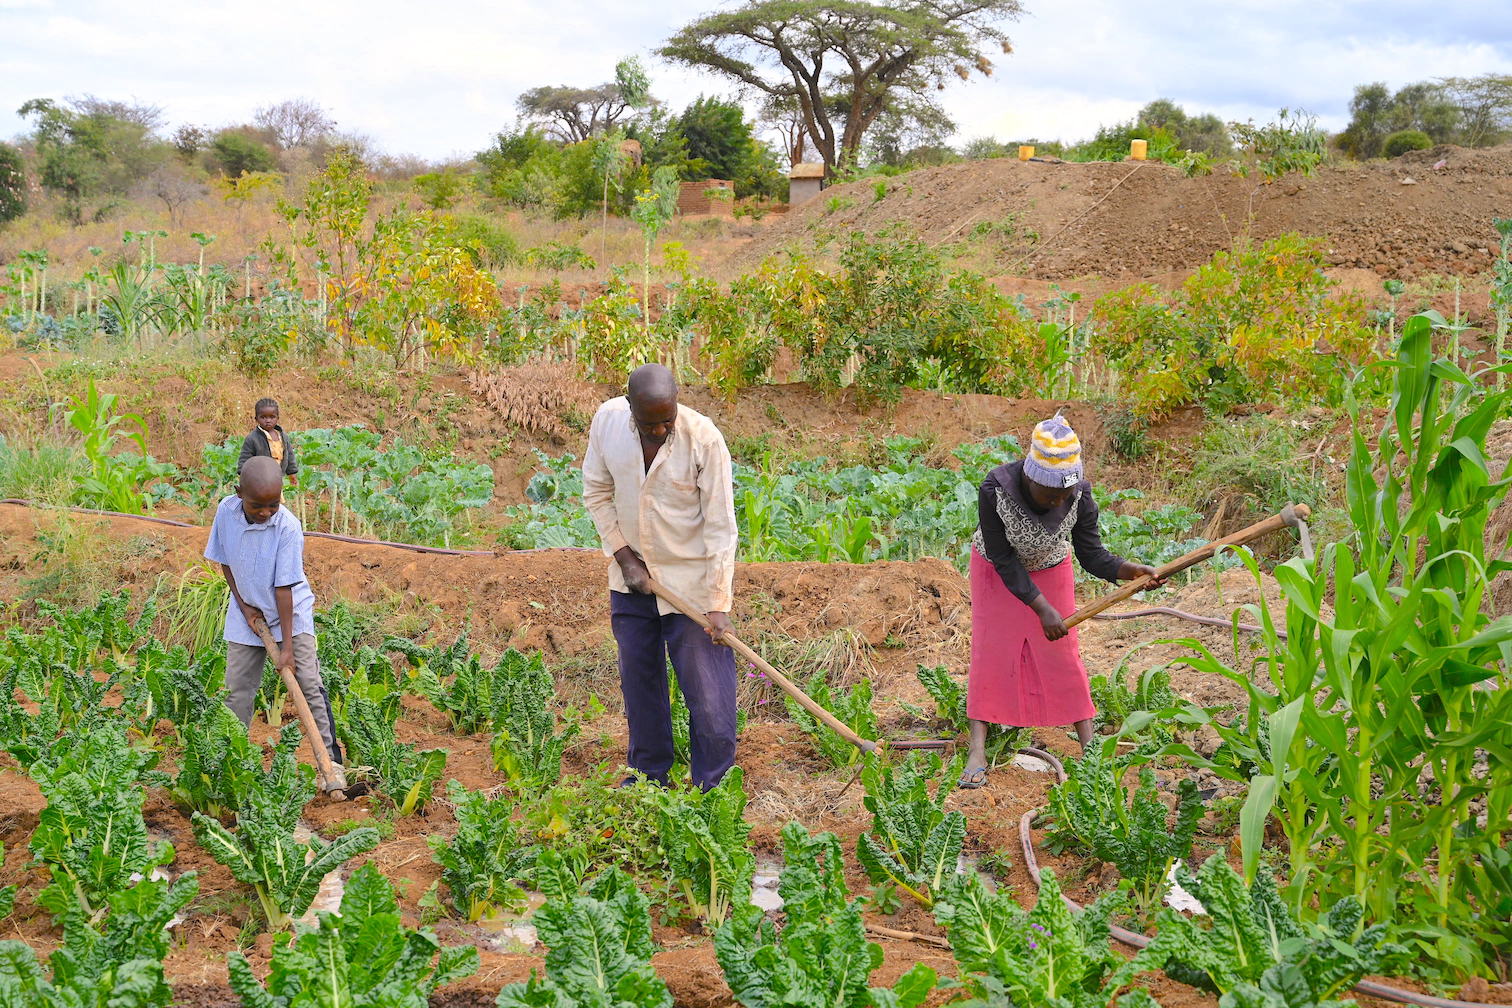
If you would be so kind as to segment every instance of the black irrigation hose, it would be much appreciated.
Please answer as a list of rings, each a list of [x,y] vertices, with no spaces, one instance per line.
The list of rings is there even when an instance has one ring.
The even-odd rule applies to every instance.
[[[1357,993],[1384,1000],[1430,1008],[1498,1008],[1492,1004],[1441,998],[1361,979],[1352,989]],[[1019,832],[1025,866],[1038,890],[1041,883],[1041,875],[1034,849],[1031,824],[1041,809],[1033,809],[1024,813],[1019,822]],[[1138,949],[1146,948],[1151,940],[1148,936],[1110,923],[1110,935],[1125,945]],[[1023,747],[1018,752],[1046,761],[1060,782],[1068,778],[1063,765],[1054,754],[1032,747]],[[1082,907],[1063,892],[1063,900],[1073,912],[1081,912]]]
[[[597,552],[589,548],[575,547],[550,547],[534,549],[502,551],[465,550],[433,547],[382,540],[360,538],[322,532],[304,531],[305,538],[317,538],[353,544],[381,546],[438,555],[492,557],[507,553],[531,553],[559,550]],[[2,499],[0,503],[49,510],[65,510],[78,513],[138,520],[182,528],[201,528],[193,524],[159,517],[88,508],[51,505],[20,499]]]

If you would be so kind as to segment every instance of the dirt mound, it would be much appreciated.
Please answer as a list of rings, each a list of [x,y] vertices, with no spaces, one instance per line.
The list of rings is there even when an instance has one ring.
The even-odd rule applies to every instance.
[[[1289,178],[1268,187],[1226,172],[1189,179],[1177,168],[1149,162],[1072,164],[993,159],[919,170],[891,179],[880,199],[877,179],[836,186],[765,228],[761,235],[734,253],[730,265],[745,270],[786,245],[811,243],[817,230],[877,230],[901,221],[932,243],[990,241],[994,273],[1049,282],[1099,277],[1125,281],[1189,271],[1232,243],[1253,205],[1255,237],[1270,238],[1290,231],[1327,238],[1331,264],[1408,280],[1433,273],[1467,275],[1488,268],[1493,258],[1491,219],[1512,211],[1512,145],[1480,150],[1444,147],[1386,162],[1346,163],[1324,167],[1312,178]]]

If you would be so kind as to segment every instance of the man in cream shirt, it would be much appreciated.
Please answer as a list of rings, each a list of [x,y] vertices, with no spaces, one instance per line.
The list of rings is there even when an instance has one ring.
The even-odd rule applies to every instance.
[[[715,786],[734,762],[736,743],[736,679],[733,652],[716,637],[729,628],[734,560],[737,544],[730,456],[721,433],[708,418],[677,402],[678,386],[671,372],[661,365],[648,363],[630,374],[627,395],[604,402],[593,417],[583,468],[585,501],[608,556],[611,622],[618,649],[620,677],[629,732],[628,767],[664,786],[674,759],[666,665],[669,657],[690,712],[691,782],[705,790]],[[650,577],[704,611],[714,630],[707,632],[649,591]]]

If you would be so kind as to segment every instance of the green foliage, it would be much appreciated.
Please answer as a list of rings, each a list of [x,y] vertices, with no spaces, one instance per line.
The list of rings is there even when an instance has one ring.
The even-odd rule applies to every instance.
[[[648,901],[627,875],[616,869],[603,874],[585,889],[548,884],[542,887],[549,899],[531,918],[540,938],[548,947],[545,978],[533,973],[529,980],[502,988],[495,1005],[505,1008],[671,1008],[674,999],[649,963],[653,952]],[[559,860],[548,854],[545,878],[549,883],[561,877]]]
[[[242,300],[229,303],[218,314],[218,346],[237,370],[249,377],[257,378],[271,373],[289,351],[298,345],[317,348],[322,345],[324,336],[317,317],[318,304],[308,301],[297,291],[284,288],[275,280],[258,300]]]
[[[1327,136],[1317,127],[1315,117],[1307,113],[1282,108],[1275,121],[1258,127],[1252,121],[1230,123],[1230,131],[1241,154],[1235,165],[1240,175],[1259,174],[1264,183],[1272,183],[1292,173],[1310,176],[1323,159]]]
[[[424,204],[433,210],[448,210],[459,201],[466,187],[466,178],[454,169],[446,168],[441,171],[421,174],[411,179],[411,184],[420,196]]]
[[[1094,728],[1105,728],[1119,735],[1146,734],[1159,745],[1169,741],[1172,733],[1167,723],[1160,717],[1161,713],[1176,706],[1177,696],[1171,688],[1169,666],[1161,665],[1147,669],[1140,673],[1135,687],[1131,690],[1127,683],[1127,662],[1111,675],[1092,675],[1088,681],[1095,708]]]
[[[1245,762],[1214,771],[1250,781],[1240,832],[1247,877],[1254,878],[1267,822],[1273,814],[1286,840],[1289,902],[1304,920],[1346,895],[1358,899],[1372,923],[1411,919],[1415,966],[1425,972],[1492,974],[1509,938],[1504,921],[1453,881],[1493,869],[1512,820],[1512,763],[1493,757],[1478,766],[1477,751],[1500,751],[1500,728],[1512,714],[1504,664],[1512,636],[1512,619],[1493,620],[1484,609],[1492,578],[1508,565],[1486,555],[1487,518],[1508,492],[1509,479],[1486,463],[1486,434],[1508,408],[1509,392],[1491,390],[1488,373],[1472,376],[1433,354],[1434,329],[1447,323],[1430,312],[1407,321],[1394,362],[1390,407],[1377,433],[1373,419],[1352,402],[1353,440],[1344,496],[1357,539],[1328,545],[1312,561],[1294,557],[1275,570],[1287,602],[1283,641],[1263,600],[1249,614],[1264,627],[1256,671],[1236,669],[1192,641],[1191,667],[1230,678],[1247,691],[1246,717],[1233,727],[1214,724],[1225,744]],[[1430,773],[1434,788],[1425,796],[1421,783]]]
[[[376,774],[380,789],[393,803],[398,815],[403,816],[422,811],[429,802],[435,786],[445,771],[447,749],[416,750],[414,745],[397,742],[395,725],[401,712],[403,692],[387,673],[387,661],[382,659],[384,673],[370,679],[365,669],[359,669],[344,686],[335,719],[337,734],[345,748],[347,769],[367,767]]]
[[[257,795],[277,799],[285,797],[297,802],[304,786],[293,754],[302,736],[296,721],[284,726],[274,746],[270,765],[264,769],[262,748],[249,740],[246,729],[218,697],[197,717],[180,726],[180,753],[174,777],[155,772],[149,779],[151,783],[165,788],[175,801],[188,810],[218,818],[230,815]],[[295,805],[287,812],[288,824],[292,826],[302,805]]]
[[[521,827],[512,816],[516,801],[510,796],[491,797],[481,792],[470,792],[456,781],[448,783],[448,795],[458,827],[452,838],[432,837],[430,842],[435,860],[442,867],[441,882],[448,888],[452,907],[469,922],[516,908],[524,904],[525,894],[519,883],[533,875],[539,850],[524,841]]]
[[[274,155],[267,147],[248,136],[233,132],[225,132],[216,137],[210,144],[210,149],[215,159],[226,176],[235,178],[252,173],[273,171],[277,165]]]
[[[1394,158],[1411,151],[1424,150],[1433,146],[1433,142],[1427,134],[1420,130],[1410,129],[1393,132],[1388,135],[1382,143],[1382,155],[1387,158]]]
[[[952,733],[958,736],[965,735],[969,730],[969,717],[967,713],[967,692],[965,684],[951,675],[944,666],[929,667],[919,664],[916,671],[917,679],[936,704],[936,718],[944,723]],[[990,766],[996,766],[1006,755],[1010,755],[1028,742],[1029,730],[998,725],[988,724],[985,752]]]
[[[1066,905],[1054,871],[1044,868],[1035,907],[1025,913],[1008,892],[989,892],[976,872],[960,876],[934,907],[935,918],[945,926],[964,986],[979,1000],[970,1004],[984,1006],[1010,1004],[1018,1008],[1156,1008],[1156,1003],[1144,990],[1118,994],[1140,972],[1154,965],[1144,952],[1127,961],[1112,950],[1109,938],[1109,919],[1117,901],[1107,896],[1077,915]]]
[[[1191,455],[1191,469],[1181,484],[1181,495],[1206,510],[1221,506],[1234,523],[1241,526],[1278,512],[1289,503],[1306,502],[1316,508],[1333,498],[1325,473],[1325,463],[1315,458],[1316,452],[1293,423],[1284,418],[1254,416],[1208,425]]]
[[[65,419],[82,438],[82,452],[91,469],[74,490],[73,502],[85,506],[136,514],[148,512],[157,493],[150,483],[177,471],[172,465],[156,462],[146,451],[146,425],[137,414],[115,415],[116,394],[99,394],[91,377],[82,396],[73,398]],[[125,425],[134,425],[138,430],[123,436],[137,446],[140,452],[115,451],[117,442],[122,439]]]
[[[395,437],[385,448],[380,435],[359,425],[334,429],[314,428],[297,433],[301,486],[284,491],[287,504],[306,510],[305,528],[312,530],[325,523],[331,530],[385,535],[424,545],[449,545],[453,537],[466,530],[459,524],[470,519],[467,513],[484,507],[493,496],[493,473],[486,463],[467,463],[446,452],[426,449]],[[236,462],[242,438],[232,437],[222,444],[205,448],[205,465],[189,480],[189,496],[203,507],[213,503],[234,484]],[[327,520],[321,523],[319,509],[323,504]]]
[[[173,996],[164,978],[162,961],[169,949],[169,926],[198,890],[198,882],[192,871],[173,883],[145,879],[110,895],[102,927],[82,905],[72,901],[60,915],[64,942],[49,956],[50,978],[45,975],[30,946],[17,940],[0,943],[0,1006],[7,1008],[167,1008]]]
[[[952,789],[947,781],[960,771],[962,758],[947,770],[938,756],[913,753],[906,762],[895,765],[875,756],[865,757],[861,775],[866,791],[865,806],[872,815],[872,833],[859,836],[856,856],[873,884],[898,887],[929,908],[956,873],[966,832],[966,817],[958,810],[945,811],[943,806]],[[935,783],[935,795],[930,797],[928,786],[932,779]]]
[[[66,106],[47,99],[28,100],[16,111],[19,116],[32,118],[35,126],[33,138],[38,158],[38,174],[41,185],[61,197],[63,217],[74,224],[82,224],[87,219],[102,220],[121,199],[135,185],[171,156],[171,149],[152,135],[161,113],[156,108],[84,97],[70,100]]]
[[[1193,839],[1203,811],[1194,781],[1185,777],[1177,787],[1175,816],[1173,821],[1157,787],[1154,769],[1142,767],[1139,786],[1129,795],[1122,784],[1123,766],[1115,757],[1116,740],[1111,739],[1091,748],[1070,767],[1068,779],[1056,785],[1050,792],[1048,810],[1057,842],[1079,846],[1100,862],[1113,864],[1130,885],[1137,913],[1143,918],[1151,917],[1163,898],[1172,864],[1189,856]]]
[[[217,820],[199,812],[192,813],[193,833],[202,847],[242,883],[253,887],[271,930],[285,930],[310,907],[325,876],[356,855],[372,849],[380,841],[376,829],[361,826],[329,844],[312,835],[307,841],[297,840],[294,820],[316,791],[311,775],[306,767],[294,792],[284,796],[257,789],[246,795],[236,809],[236,829],[234,833]]]
[[[171,844],[150,844],[142,812],[145,793],[141,785],[142,776],[157,756],[131,748],[122,723],[104,720],[83,733],[64,737],[28,768],[48,804],[40,813],[29,847],[38,861],[45,865],[52,882],[39,897],[39,903],[58,915],[75,902],[89,918],[101,913],[111,895],[127,888],[132,876],[141,876],[174,858]]]
[[[267,987],[256,979],[244,954],[235,950],[229,956],[230,986],[245,1008],[324,1008],[341,1005],[393,1008],[427,1008],[437,987],[472,975],[478,968],[478,951],[472,945],[443,947],[431,929],[410,930],[403,925],[393,887],[370,862],[360,868],[348,879],[338,915],[321,910],[315,928],[302,928],[293,940],[274,945]]]
[[[1157,936],[1144,956],[1179,981],[1225,995],[1224,1004],[1244,1005],[1260,991],[1285,982],[1292,987],[1300,981],[1301,996],[1288,1004],[1304,1006],[1332,1004],[1330,999],[1352,987],[1363,975],[1380,973],[1400,950],[1384,942],[1386,926],[1362,927],[1363,910],[1351,896],[1338,901],[1317,924],[1300,924],[1281,899],[1270,876],[1263,871],[1249,887],[1220,854],[1212,857],[1194,874],[1182,867],[1177,868],[1177,881],[1202,904],[1206,922],[1164,908],[1157,918]]]
[[[1373,336],[1365,324],[1364,304],[1354,297],[1334,297],[1321,241],[1286,235],[1261,244],[1240,240],[1231,251],[1218,253],[1170,296],[1145,283],[1099,297],[1092,309],[1093,347],[1126,378],[1135,416],[1155,420],[1185,405],[1202,404],[1219,413],[1236,403],[1261,398],[1337,402],[1340,370],[1373,357]]]
[[[494,687],[499,694],[487,701],[492,726],[496,729],[492,749],[495,766],[507,776],[513,786],[523,794],[538,793],[555,784],[561,778],[561,763],[566,744],[578,734],[578,725],[571,718],[558,730],[555,708],[555,683],[538,651],[526,656],[510,648],[501,658],[495,669]]]
[[[875,992],[866,987],[869,974],[882,963],[882,947],[867,941],[858,903],[850,898],[844,879],[844,862],[838,839],[830,832],[811,837],[798,822],[790,822],[781,829],[785,864],[780,879],[783,925],[779,931],[759,909],[747,902],[736,906],[730,919],[714,933],[715,954],[737,1003],[747,1008],[820,1008],[861,1008],[874,1003]],[[934,973],[920,965],[897,986],[901,997],[905,990],[911,1004],[920,987],[933,988]]]
[[[807,684],[805,692],[821,706],[863,739],[877,739],[879,731],[877,718],[872,706],[873,692],[871,682],[863,677],[846,689],[833,688],[820,677]],[[790,697],[784,697],[790,717],[809,734],[820,754],[835,767],[849,766],[862,758],[861,750],[836,734]]]
[[[1386,146],[1391,137],[1416,133],[1423,138],[1422,146],[1403,149],[1421,149],[1442,143],[1454,143],[1466,146],[1483,146],[1501,141],[1512,106],[1512,91],[1503,80],[1500,87],[1493,74],[1477,78],[1455,78],[1410,83],[1393,92],[1382,82],[1358,85],[1350,102],[1351,120],[1335,141],[1347,155],[1358,159],[1395,156],[1403,151],[1387,152]]]
[[[743,772],[734,766],[715,787],[704,793],[696,789],[669,794],[662,815],[662,841],[668,854],[671,881],[680,888],[693,916],[703,919],[709,928],[719,928],[730,915],[732,907],[749,902],[756,861],[749,845],[750,826],[742,820],[747,798],[743,790]]]

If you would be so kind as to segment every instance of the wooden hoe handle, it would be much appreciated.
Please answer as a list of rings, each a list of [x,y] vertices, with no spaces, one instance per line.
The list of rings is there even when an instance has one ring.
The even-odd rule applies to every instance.
[[[809,696],[800,688],[731,632],[724,632],[720,639],[761,671],[814,717],[844,739],[865,752],[875,752],[879,746],[876,742],[862,738]],[[706,630],[712,627],[705,615],[652,578],[649,583],[652,591]]]
[[[299,685],[292,669],[283,666],[278,659],[280,648],[263,618],[257,618],[251,624],[254,631],[262,640],[269,657],[277,668],[293,703],[304,733],[310,744],[315,757],[317,768],[322,778],[322,783],[329,784],[339,779],[307,701]],[[339,800],[345,799],[344,791],[331,789],[328,794]]]
[[[1286,527],[1299,527],[1310,515],[1310,508],[1305,504],[1289,505],[1281,512],[1222,539],[1211,542],[1157,568],[1154,575],[1144,575],[1128,582],[1116,590],[1077,610],[1064,620],[1066,627],[1072,627],[1145,589],[1154,580],[1167,578],[1213,556],[1222,548],[1242,545]]]

